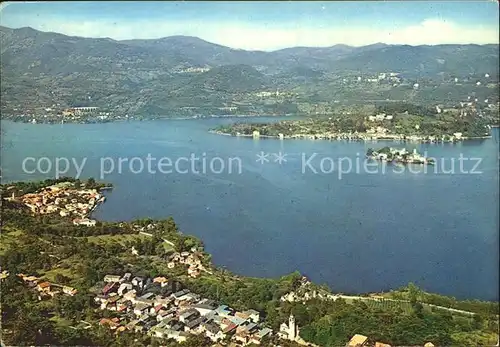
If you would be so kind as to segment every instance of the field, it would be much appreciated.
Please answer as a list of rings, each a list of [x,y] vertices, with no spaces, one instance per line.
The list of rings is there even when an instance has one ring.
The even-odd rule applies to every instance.
[[[378,301],[374,300],[368,300],[364,301],[370,308],[384,310],[391,310],[400,309],[406,314],[408,314],[412,312],[412,307],[410,303],[408,302],[401,302],[385,300],[381,299],[383,300]]]
[[[88,236],[87,239],[88,241],[94,243],[105,246],[113,243],[117,243],[121,245],[125,245],[127,241],[133,241],[142,240],[150,237],[142,234],[119,234],[117,235],[108,235]]]
[[[123,246],[129,241],[133,241],[149,239],[147,238],[151,237],[143,234],[119,234],[117,235],[105,235],[91,236],[87,237],[88,241],[99,244],[104,246],[114,244],[112,243],[117,243]],[[173,251],[175,248],[165,241],[163,244],[166,251]]]

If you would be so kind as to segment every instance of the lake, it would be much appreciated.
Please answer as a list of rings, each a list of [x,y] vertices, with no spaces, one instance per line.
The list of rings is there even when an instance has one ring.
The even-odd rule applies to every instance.
[[[328,284],[335,292],[354,293],[384,291],[414,282],[425,290],[458,297],[498,300],[498,251],[499,236],[498,213],[498,128],[492,139],[451,144],[428,144],[406,145],[437,159],[436,166],[428,168],[387,166],[377,163],[365,167],[364,155],[369,147],[405,146],[388,142],[369,143],[340,141],[258,139],[223,136],[209,133],[208,129],[244,119],[175,120],[97,124],[34,125],[2,121],[2,181],[35,180],[54,176],[53,166],[47,173],[37,172],[35,162],[43,156],[40,168],[45,172],[49,162],[54,163],[57,157],[73,159],[79,164],[86,157],[81,178],[100,178],[102,164],[106,173],[102,179],[115,185],[106,202],[93,214],[96,219],[112,221],[173,216],[183,233],[200,237],[216,263],[238,274],[250,276],[276,277],[298,270],[316,282]],[[162,159],[162,169],[155,163],[147,167],[148,153],[150,158]],[[190,163],[191,155],[200,158],[195,164]],[[243,121],[265,121],[270,119],[260,118]],[[65,175],[74,175],[77,171],[73,168]],[[123,159],[119,173],[119,158]]]

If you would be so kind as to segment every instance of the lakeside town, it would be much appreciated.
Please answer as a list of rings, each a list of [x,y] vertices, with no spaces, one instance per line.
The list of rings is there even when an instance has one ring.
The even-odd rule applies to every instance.
[[[236,309],[226,302],[204,295],[197,290],[189,289],[185,281],[201,281],[208,278],[214,279],[222,273],[213,265],[200,245],[178,248],[180,244],[155,233],[162,226],[156,222],[142,222],[129,225],[135,235],[164,244],[167,251],[160,261],[166,269],[174,272],[167,274],[160,273],[150,276],[126,272],[103,273],[87,292],[82,293],[79,287],[59,282],[56,277],[49,278],[45,272],[24,272],[13,275],[35,294],[39,302],[49,302],[56,299],[63,302],[80,294],[91,296],[94,319],[79,322],[76,329],[104,328],[116,337],[127,332],[146,336],[159,341],[174,341],[182,345],[193,336],[206,337],[211,343],[205,346],[226,346],[231,347],[252,345],[281,346],[306,346],[315,347],[320,346],[306,340],[300,335],[301,329],[293,312],[274,329],[267,321],[266,314],[252,306]],[[16,197],[5,198],[6,201],[22,203],[35,216],[51,215],[62,220],[72,221],[72,225],[85,225],[89,231],[95,229],[95,223],[75,223],[74,216],[62,214],[60,208],[71,211],[66,202],[70,201],[78,217],[85,217],[101,197],[97,189],[89,189],[85,183],[76,189],[75,181],[61,181],[42,187],[34,193],[29,193]],[[284,304],[301,304],[307,307],[313,302],[361,302],[371,305],[401,305],[406,308],[412,303],[408,300],[387,298],[380,295],[357,296],[336,294],[315,285],[302,275],[295,289],[282,294],[278,301]],[[389,347],[392,345],[372,336],[367,336],[354,331],[345,347]],[[457,309],[424,303],[424,309],[448,312],[465,317],[475,317],[475,313]],[[135,244],[127,246],[127,254],[136,259],[143,257],[144,249]],[[8,270],[1,269],[0,280],[5,281],[11,276]],[[73,201],[74,196],[84,196],[87,203]],[[419,346],[432,347],[434,342],[422,341]],[[401,153],[406,151],[389,148],[390,153]],[[116,237],[116,230],[108,237]],[[57,257],[51,253],[48,257]]]
[[[100,283],[95,286],[93,292],[93,299],[96,311],[109,312],[97,322],[82,321],[80,327],[85,330],[95,325],[107,328],[116,335],[128,331],[140,334],[145,334],[154,338],[175,341],[182,344],[190,335],[205,336],[211,341],[213,347],[233,347],[265,344],[276,347],[281,346],[270,342],[273,337],[279,340],[295,342],[299,346],[320,347],[303,339],[299,336],[299,327],[292,313],[280,326],[279,331],[274,331],[266,325],[260,312],[253,309],[238,311],[226,305],[192,292],[178,281],[162,276],[151,278],[135,276],[130,272],[122,275],[107,274]],[[52,299],[59,295],[74,296],[78,291],[74,288],[50,282],[37,276],[21,274],[17,274],[27,287],[36,292],[39,301]],[[308,291],[298,296],[295,292],[288,293],[282,297],[281,301],[306,301],[316,297],[327,300],[335,300],[341,296]],[[391,347],[390,344],[377,341],[360,334],[354,334],[345,347]],[[312,283],[302,276],[300,289],[307,288]],[[0,281],[5,280],[10,274],[5,270],[0,273]],[[423,347],[434,347],[434,343],[426,342]]]
[[[360,96],[367,92],[386,92],[391,89],[412,98],[385,98],[375,99],[346,96],[344,98],[334,97],[319,101],[306,100],[301,89],[285,87],[273,89],[269,88],[251,90],[231,96],[229,100],[212,105],[200,104],[188,104],[165,108],[163,113],[151,111],[138,110],[136,104],[126,107],[122,104],[96,102],[88,95],[79,103],[53,99],[51,104],[38,99],[25,103],[15,103],[8,100],[2,107],[2,118],[32,124],[45,123],[104,123],[111,122],[170,118],[177,119],[190,119],[220,117],[296,116],[301,117],[313,117],[344,115],[364,115],[370,122],[389,121],[396,115],[373,112],[359,112],[360,108],[386,104],[409,103],[424,105],[435,110],[434,114],[445,114],[463,116],[470,114],[488,119],[490,124],[498,126],[498,112],[500,104],[494,92],[498,85],[497,76],[488,74],[474,74],[465,78],[451,77],[447,79],[407,78],[403,73],[391,71],[381,71],[373,73],[354,75],[349,74],[334,81],[340,90],[355,88]],[[439,87],[446,89],[450,87],[465,88],[461,94],[451,99],[446,98],[438,99],[432,98],[431,91]],[[210,72],[213,68],[204,66],[181,69],[173,68],[172,73],[196,77]],[[383,139],[387,132],[376,126],[368,129],[363,136]],[[316,138],[343,139],[349,134],[338,133],[334,134],[318,133]],[[424,100],[412,100],[417,94],[425,94]],[[288,137],[284,138],[301,138],[301,134],[294,134],[295,137]],[[147,109],[155,109],[154,105],[149,105]]]
[[[475,139],[486,139],[491,137],[491,128],[497,126],[496,122],[485,116],[481,110],[474,102],[461,102],[457,109],[445,109],[438,106],[434,108],[403,103],[381,106],[377,110],[372,106],[374,115],[366,115],[367,110],[357,112],[345,111],[339,114],[331,115],[318,115],[314,117],[265,123],[250,123],[242,122],[219,126],[209,132],[221,135],[228,135],[240,137],[289,139],[367,141],[386,141],[432,143],[452,143]],[[496,113],[498,117],[498,111],[491,111]]]
[[[276,345],[270,342],[275,339],[293,342],[300,346],[320,347],[304,340],[299,334],[299,327],[292,313],[276,332],[267,326],[260,312],[253,309],[238,311],[224,304],[190,291],[180,281],[159,275],[154,278],[135,276],[130,272],[122,275],[108,274],[92,289],[93,299],[95,310],[104,314],[100,320],[93,322],[81,321],[80,328],[87,329],[95,325],[107,328],[116,335],[127,331],[150,336],[157,339],[171,340],[180,343],[185,342],[190,335],[204,336],[212,342],[211,347],[233,347],[265,344],[276,347],[280,347],[279,341]],[[75,288],[50,282],[34,275],[21,274],[17,274],[27,287],[36,292],[39,301],[50,300],[59,295],[73,296],[78,292]],[[294,291],[285,294],[279,299],[283,302],[307,302],[314,299],[323,300],[351,299],[355,297],[338,294],[332,294],[316,289],[306,277],[302,277],[298,288]],[[390,345],[360,334],[355,334],[344,347],[392,347]],[[6,279],[10,273],[5,270],[0,273],[0,281]],[[422,347],[434,347],[433,342],[425,342]],[[171,263],[179,258],[179,254],[174,254],[171,258]],[[368,297],[358,297],[362,300],[372,300]],[[381,300],[375,296],[373,300]]]
[[[282,132],[277,135],[263,135],[257,130],[252,131],[252,134],[246,134],[238,132],[234,135],[222,130],[211,130],[210,132],[220,135],[225,135],[241,137],[250,137],[255,139],[262,138],[276,138],[281,140],[288,139],[324,140],[364,141],[368,142],[373,141],[391,141],[404,142],[427,143],[454,143],[472,139],[486,139],[492,137],[486,133],[482,136],[470,137],[463,136],[463,134],[459,132],[450,135],[434,136],[410,135],[409,136],[401,134],[389,134],[385,128],[377,127],[376,129],[368,131],[364,133],[356,132],[343,132],[339,133],[335,132],[307,134],[300,134],[284,135]]]
[[[98,205],[104,202],[106,198],[100,191],[104,187],[90,189],[75,187],[75,182],[62,182],[46,187],[45,187],[34,193],[23,194],[17,198],[16,192],[12,192],[11,196],[7,198],[9,201],[20,202],[27,206],[33,214],[56,214],[61,217],[70,218],[75,225],[96,226],[96,220],[89,218],[91,213],[96,209]]]
[[[27,123],[38,124],[91,123],[103,123],[125,121],[135,121],[165,118],[160,116],[136,115],[114,111],[109,108],[100,108],[96,106],[70,107],[66,108],[54,107],[42,107],[43,111],[26,110],[19,114],[2,114],[3,119]],[[332,132],[309,134],[285,134],[283,138],[327,139],[331,140],[348,139],[370,140],[375,139],[400,140],[404,138],[404,134],[395,134],[381,124],[376,124],[385,121],[392,121],[396,115],[379,113],[366,116],[367,121],[372,122],[373,126],[368,126],[365,132],[346,133]],[[229,113],[222,111],[235,111],[235,107],[220,107],[220,113],[199,114],[186,116],[180,115],[166,118],[180,119],[217,118],[236,118],[278,116],[315,117],[342,115],[346,116],[355,115],[356,105],[350,106],[342,106],[336,104],[330,108],[324,109],[320,112],[316,111],[311,112],[318,107],[307,108],[299,112],[277,114],[261,112]],[[498,121],[494,116],[498,111],[500,106],[498,102],[481,105],[478,100],[469,98],[460,102],[454,107],[446,107],[440,104],[433,106],[438,114],[448,114],[463,117],[469,114],[482,118],[488,118],[490,126],[499,126]],[[433,136],[413,136],[412,140],[420,141],[451,142],[467,138],[458,134],[448,134],[448,136],[437,137]],[[237,136],[255,136],[255,134],[241,134]],[[353,111],[343,111],[352,107]],[[278,135],[269,137],[281,137]]]

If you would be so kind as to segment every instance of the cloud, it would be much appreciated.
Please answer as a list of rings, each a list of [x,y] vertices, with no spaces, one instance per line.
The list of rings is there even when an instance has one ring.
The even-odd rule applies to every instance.
[[[428,19],[416,25],[384,27],[358,26],[347,26],[315,27],[293,23],[286,26],[281,26],[273,24],[263,25],[255,25],[239,22],[231,22],[173,21],[145,21],[115,22],[103,19],[79,21],[68,21],[57,18],[34,18],[28,23],[20,25],[11,17],[8,22],[4,17],[2,22],[11,27],[30,26],[39,30],[57,32],[68,35],[88,37],[108,37],[119,40],[126,39],[149,39],[175,35],[185,35],[196,36],[208,41],[235,48],[244,49],[272,50],[297,46],[311,46],[322,47],[337,44],[345,44],[355,46],[360,46],[380,42],[391,44],[408,44],[413,45],[430,44],[467,44],[472,43],[479,44],[498,43],[498,26],[489,27],[479,26],[466,26],[440,19]]]
[[[494,28],[490,27],[474,26],[460,26],[455,23],[440,19],[428,19],[419,24],[406,27],[388,34],[387,43],[406,43],[415,45],[422,44],[435,44],[458,43],[462,44],[473,43],[482,44],[495,43],[499,42],[498,33],[499,35],[498,26]]]
[[[265,50],[297,46],[330,46],[336,44],[345,44],[355,46],[361,46],[381,42],[389,44],[408,44],[413,45],[432,44],[446,44],[450,43],[463,44],[475,43],[479,44],[498,43],[498,28],[464,27],[442,20],[428,19],[419,24],[398,28],[347,27],[337,28],[314,28],[300,27],[283,29],[277,28],[231,26],[218,30],[206,31],[206,37],[227,46],[251,49],[259,48]]]

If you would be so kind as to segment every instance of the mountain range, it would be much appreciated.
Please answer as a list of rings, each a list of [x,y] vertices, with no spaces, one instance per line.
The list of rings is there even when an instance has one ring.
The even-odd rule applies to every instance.
[[[161,102],[167,98],[178,100],[194,97],[194,103],[205,102],[216,97],[223,102],[233,99],[231,95],[253,91],[278,88],[290,90],[311,82],[316,89],[329,88],[339,76],[346,76],[394,71],[410,79],[450,76],[463,77],[484,74],[498,75],[498,45],[447,45],[425,46],[391,45],[380,43],[362,47],[339,45],[328,47],[295,47],[269,52],[234,49],[205,41],[197,37],[177,36],[146,40],[125,40],[119,41],[107,38],[83,38],[48,32],[42,32],[28,27],[17,29],[0,27],[2,86],[2,107],[6,105],[4,101],[14,103],[33,99],[33,95],[42,100],[57,100],[68,105],[89,100],[112,103],[134,102],[140,105]]]

